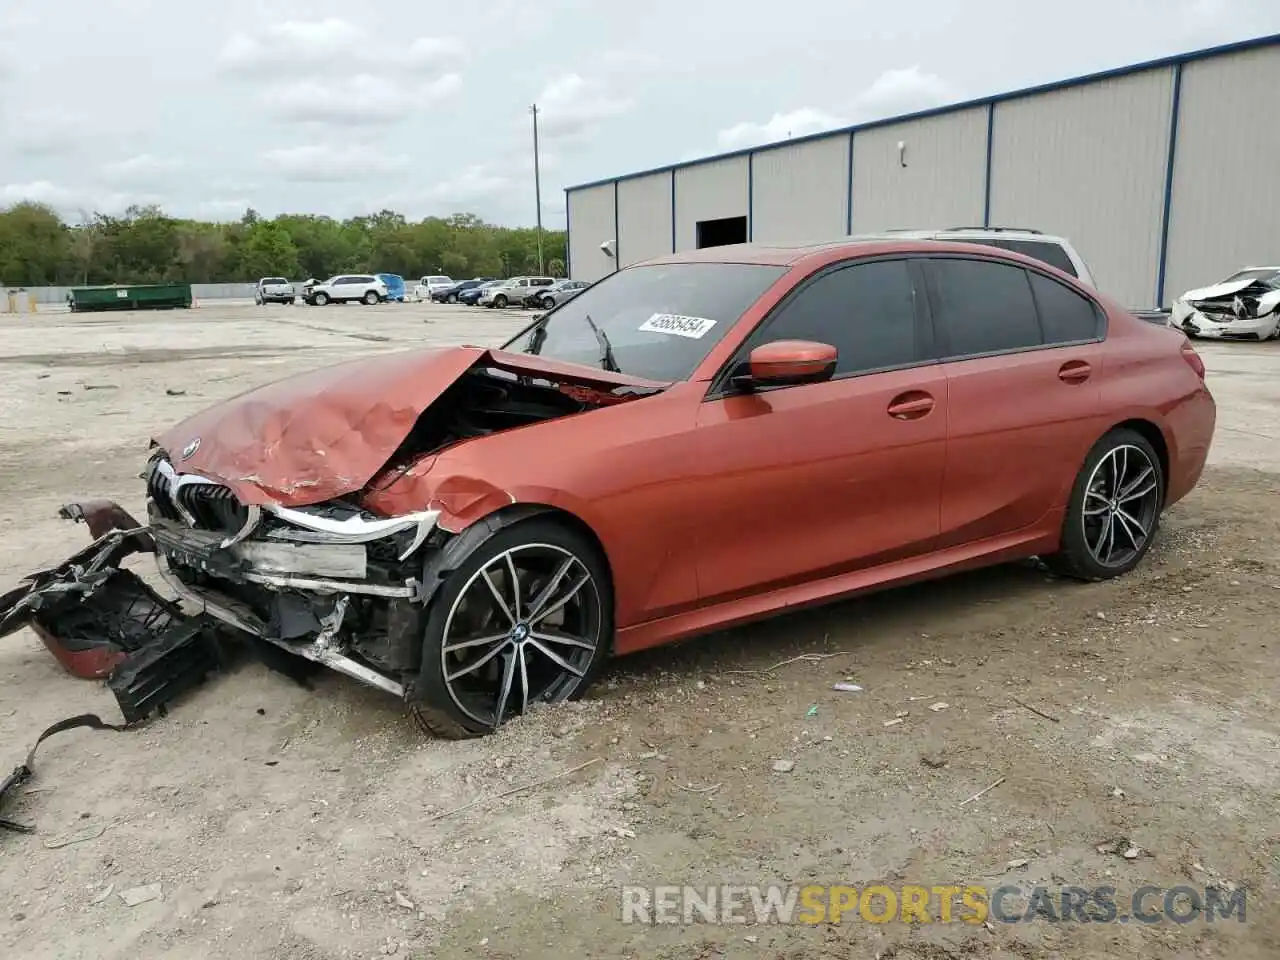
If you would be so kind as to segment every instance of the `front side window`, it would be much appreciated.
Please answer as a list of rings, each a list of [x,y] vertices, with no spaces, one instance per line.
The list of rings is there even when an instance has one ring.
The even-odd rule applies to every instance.
[[[700,262],[629,267],[612,274],[556,307],[505,345],[505,349],[598,368],[609,367],[609,358],[620,372],[663,382],[686,380],[716,344],[788,268],[776,265]]]
[[[934,319],[940,328],[946,356],[954,357],[977,355],[1039,346],[1042,342],[1036,307],[1025,270],[1015,265],[987,260],[951,258],[931,259],[931,269],[935,278],[938,300]]]
[[[909,261],[900,259],[873,261],[844,266],[822,275],[802,287],[747,341],[746,352],[764,343],[776,340],[806,340],[829,344],[838,350],[836,376],[908,365],[925,359],[917,322],[919,290]]]

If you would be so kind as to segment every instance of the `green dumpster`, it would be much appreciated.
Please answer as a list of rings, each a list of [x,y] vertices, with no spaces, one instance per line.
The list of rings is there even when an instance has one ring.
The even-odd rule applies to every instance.
[[[182,283],[122,285],[74,288],[67,294],[71,310],[77,312],[188,308],[192,306],[192,292],[190,284]]]

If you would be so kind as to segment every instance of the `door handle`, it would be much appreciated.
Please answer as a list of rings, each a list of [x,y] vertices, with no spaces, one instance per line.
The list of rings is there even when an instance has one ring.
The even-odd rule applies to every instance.
[[[898,395],[891,401],[887,409],[888,413],[895,418],[903,420],[918,419],[928,414],[935,407],[935,401],[933,397],[921,391],[909,391]]]
[[[1091,365],[1083,361],[1069,361],[1061,366],[1058,372],[1058,376],[1062,381],[1070,383],[1082,383],[1090,378],[1092,371]]]

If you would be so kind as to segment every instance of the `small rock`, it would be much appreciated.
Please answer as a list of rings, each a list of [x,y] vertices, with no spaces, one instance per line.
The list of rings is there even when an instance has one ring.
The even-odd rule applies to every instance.
[[[1118,799],[1126,796],[1125,792],[1119,787],[1114,787],[1111,793],[1111,796]]]
[[[1008,861],[1006,865],[1006,868],[1011,870],[1026,867],[1029,863],[1029,859],[1022,858]]]
[[[1140,854],[1140,850],[1137,846],[1131,845],[1124,850],[1123,855],[1124,859],[1132,860],[1136,859]]]
[[[506,766],[508,762],[507,758],[499,757],[494,760],[494,765],[496,769],[501,770]]]
[[[169,396],[184,396],[187,391],[173,388],[167,388],[165,393]]]
[[[696,690],[704,690],[706,687],[706,682],[700,680],[695,683]]]
[[[795,761],[787,759],[778,759],[773,761],[771,769],[775,772],[780,773],[788,773],[793,771],[795,767]]]
[[[108,886],[97,894],[89,901],[91,905],[96,905],[101,903],[109,898],[114,889],[114,884],[109,884]]]
[[[399,906],[405,909],[412,910],[416,909],[415,904],[400,891],[396,890],[394,893],[395,900]]]
[[[758,936],[752,935],[744,936],[744,941],[753,944],[758,943],[759,939]]]
[[[136,887],[123,891],[119,895],[126,906],[131,907],[156,900],[163,899],[162,886],[159,882],[147,885]]]
[[[1098,611],[1096,615],[1097,619],[1105,621],[1107,617],[1104,611]]]
[[[894,719],[882,722],[884,727],[890,727],[904,723],[903,718],[899,717]]]
[[[1136,762],[1144,764],[1160,763],[1160,757],[1156,754],[1147,752],[1134,755],[1132,759]]]
[[[636,837],[635,831],[624,827],[616,827],[612,829],[612,833],[617,836],[624,839],[632,839]]]
[[[946,759],[940,756],[922,755],[920,759],[923,765],[931,769],[941,769],[947,766],[948,762]]]
[[[949,703],[939,701],[933,704],[928,708],[934,712],[940,712],[949,708]]]

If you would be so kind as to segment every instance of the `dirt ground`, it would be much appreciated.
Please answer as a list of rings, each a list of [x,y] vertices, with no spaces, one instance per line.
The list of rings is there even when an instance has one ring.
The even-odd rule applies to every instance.
[[[130,733],[66,732],[41,748],[36,777],[5,813],[38,829],[28,836],[0,831],[0,938],[4,956],[27,958],[513,958],[624,957],[662,960],[860,958],[1273,958],[1280,955],[1280,922],[1269,906],[1280,893],[1280,691],[1274,632],[1280,608],[1280,344],[1204,346],[1221,418],[1212,464],[1195,494],[1171,510],[1148,562],[1123,580],[1090,586],[1051,580],[1030,564],[1005,567],[847,602],[616,661],[586,702],[541,711],[477,743],[427,740],[390,696],[337,675],[323,675],[311,693],[254,664],[215,679],[144,728]],[[140,471],[149,432],[230,394],[292,371],[418,342],[498,342],[527,316],[427,306],[259,308],[204,306],[187,314],[0,317],[0,588],[86,542],[85,529],[54,517],[69,499],[102,494],[141,509]],[[1247,889],[1247,921],[1172,923],[871,924],[853,914],[837,925],[622,924],[621,884],[765,884],[1115,886],[1121,905],[1142,884]],[[66,676],[30,632],[0,640],[0,774],[19,763],[38,729],[85,710],[118,716],[105,687]],[[129,907],[119,894],[156,883],[161,897]],[[502,792],[559,774],[560,779],[501,798]]]

